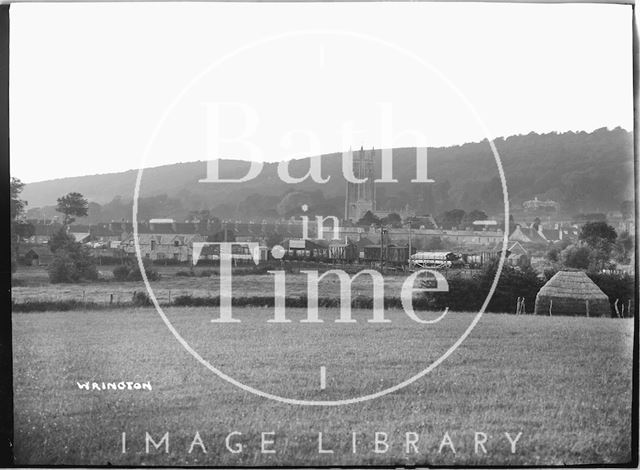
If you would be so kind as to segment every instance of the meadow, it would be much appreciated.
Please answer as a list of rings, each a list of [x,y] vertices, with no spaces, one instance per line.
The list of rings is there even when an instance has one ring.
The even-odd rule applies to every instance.
[[[253,395],[226,382],[201,365],[177,342],[153,308],[141,309],[13,314],[15,456],[17,465],[256,465],[547,465],[625,463],[631,459],[631,402],[633,321],[603,318],[522,316],[486,314],[463,344],[434,371],[401,390],[370,401],[338,407],[293,406]],[[367,324],[371,311],[354,311],[355,324],[334,324],[338,311],[321,310],[322,325],[299,323],[306,311],[287,308],[288,324],[266,323],[271,309],[233,309],[241,324],[216,324],[209,321],[218,312],[207,308],[166,308],[166,314],[183,337],[205,359],[234,378],[266,392],[299,399],[332,400],[376,392],[410,377],[442,354],[469,324],[472,313],[451,313],[436,325],[416,325],[401,311],[386,311],[390,324]],[[153,390],[80,390],[77,383],[88,382],[150,381]],[[147,431],[157,443],[168,431],[170,450],[144,447]],[[375,432],[386,432],[388,451],[375,453]],[[261,453],[262,432],[273,442],[274,453]],[[486,454],[474,446],[477,431],[486,434]],[[417,453],[405,451],[407,433],[415,433]],[[225,446],[225,439],[232,431],[231,444],[242,443],[242,452],[232,453]],[[513,438],[521,432],[514,454],[505,433]],[[323,432],[323,447],[334,453],[318,452],[318,433]],[[189,452],[197,431],[207,452],[197,445]],[[326,389],[321,387],[320,368],[326,369]],[[446,433],[452,442],[439,449]],[[126,433],[126,452],[122,452],[122,432]],[[356,435],[356,453],[352,447],[352,432]]]
[[[102,303],[109,303],[112,295],[115,303],[130,301],[134,292],[147,292],[143,282],[130,281],[122,282],[113,280],[71,284],[50,284],[46,270],[40,267],[21,267],[14,277],[17,281],[12,288],[12,298],[15,302],[72,300]],[[190,277],[175,276],[178,271],[188,271],[188,267],[180,266],[159,267],[157,268],[161,275],[160,280],[150,282],[158,302],[167,303],[181,295],[189,295],[195,297],[219,296],[219,275],[204,275],[212,269],[199,267],[194,270],[196,276]],[[266,274],[233,274],[233,292],[235,296],[264,296],[273,295],[273,276]],[[307,294],[307,278],[305,274],[287,272],[286,283],[287,296],[298,296]],[[401,274],[385,274],[385,295],[399,297],[402,284],[408,275]],[[319,297],[340,296],[340,287],[337,277],[329,276],[319,284]],[[371,295],[372,283],[368,276],[363,275],[355,278],[352,289],[353,295]],[[99,268],[105,275],[111,272],[113,266]]]

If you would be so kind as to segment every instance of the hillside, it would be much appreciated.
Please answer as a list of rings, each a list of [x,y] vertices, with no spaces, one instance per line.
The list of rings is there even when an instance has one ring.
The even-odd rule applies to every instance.
[[[578,132],[522,135],[496,139],[495,144],[501,156],[508,185],[511,204],[516,208],[525,200],[536,197],[557,200],[567,213],[617,210],[623,200],[633,199],[633,134],[620,128],[609,130],[603,128],[590,133]],[[141,189],[141,218],[168,216],[180,218],[187,217],[190,211],[207,211],[219,217],[261,218],[287,215],[304,201],[311,205],[312,212],[342,215],[345,182],[341,172],[341,158],[339,154],[322,155],[323,174],[332,176],[327,184],[317,184],[310,180],[296,185],[287,185],[278,178],[276,164],[265,164],[261,174],[252,181],[241,184],[206,184],[197,182],[207,174],[205,162],[184,163],[145,169]],[[415,171],[415,148],[394,149],[394,176],[399,180],[399,184],[381,184],[377,186],[378,207],[393,210],[409,204],[419,212],[433,213],[457,207],[467,210],[478,208],[491,212],[500,210],[502,198],[496,166],[489,145],[485,141],[444,148],[429,148],[429,176],[436,181],[430,184],[411,184]],[[43,211],[33,209],[54,205],[57,197],[72,191],[81,192],[92,202],[91,220],[129,219],[137,170],[127,172],[60,179],[29,184],[24,187],[23,198],[28,201],[31,217]],[[221,177],[240,177],[246,173],[249,163],[225,159],[221,166]],[[305,158],[291,162],[291,173],[297,177],[307,172],[309,160]],[[380,152],[376,151],[376,166],[380,169]],[[44,213],[52,214],[49,207]],[[295,194],[284,197],[289,191]]]

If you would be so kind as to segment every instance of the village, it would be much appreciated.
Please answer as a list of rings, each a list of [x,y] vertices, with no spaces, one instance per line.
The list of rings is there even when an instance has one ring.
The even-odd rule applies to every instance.
[[[179,222],[172,219],[152,219],[137,224],[138,243],[142,257],[163,265],[194,264],[217,260],[218,254],[211,250],[206,250],[193,260],[193,243],[231,241],[236,244],[233,249],[236,263],[248,262],[250,258],[246,243],[259,243],[260,261],[273,260],[272,249],[277,245],[285,249],[284,260],[303,260],[339,264],[385,265],[390,268],[407,269],[416,265],[437,267],[442,256],[450,255],[448,261],[459,259],[468,267],[481,266],[486,259],[493,259],[501,253],[505,234],[496,221],[476,221],[473,226],[459,230],[439,228],[431,215],[411,218],[425,222],[416,229],[411,222],[399,227],[373,225],[363,226],[353,224],[330,227],[325,226],[319,238],[317,224],[308,224],[308,238],[303,237],[304,228],[302,220],[286,220],[274,222],[197,220]],[[528,224],[516,224],[509,227],[506,263],[515,266],[525,266],[540,263],[549,249],[555,245],[577,242],[581,224],[556,222],[545,226],[539,219]],[[86,246],[100,265],[121,264],[135,258],[134,226],[132,222],[107,222],[91,225],[73,224],[65,228],[75,241]],[[48,247],[49,239],[64,226],[56,221],[27,220],[33,227],[33,234],[23,239],[19,247],[20,264],[46,267],[52,262],[53,254]],[[620,221],[618,230],[634,229],[628,222]]]
[[[562,312],[621,316],[632,312],[629,286],[634,264],[634,220],[628,213],[617,212],[569,215],[556,201],[535,197],[514,206],[510,214],[494,213],[490,216],[482,210],[451,209],[440,214],[421,214],[408,205],[396,212],[378,208],[373,152],[360,149],[353,161],[353,172],[361,182],[346,181],[343,217],[317,215],[305,202],[292,216],[257,220],[235,220],[195,214],[186,219],[164,218],[79,224],[75,219],[88,216],[88,202],[80,193],[70,193],[58,199],[57,215],[49,219],[21,220],[15,232],[15,266],[40,279],[45,272],[51,284],[64,283],[81,285],[85,282],[141,281],[138,251],[147,277],[154,281],[161,279],[169,302],[176,290],[190,298],[181,302],[204,302],[196,299],[213,295],[210,285],[199,285],[199,290],[180,290],[180,277],[222,276],[221,243],[231,244],[231,273],[255,275],[259,293],[269,292],[269,269],[275,269],[300,275],[305,270],[357,273],[370,268],[387,277],[427,270],[438,270],[449,283],[463,282],[454,289],[466,300],[451,308],[474,310],[481,295],[471,294],[495,275],[498,263],[504,254],[503,283],[508,285],[490,306],[494,311],[535,312]],[[576,294],[569,289],[567,296],[577,296],[579,304],[571,303],[564,309],[556,298],[555,306],[538,299],[538,292],[546,282],[558,282],[559,275],[562,284],[581,283],[584,293]],[[438,303],[443,296],[425,296],[417,307],[425,309],[444,309],[450,306]],[[321,301],[332,306],[343,293],[329,289]],[[243,289],[232,294],[249,300],[257,292],[248,285]],[[402,280],[397,276],[390,291],[398,301]],[[144,304],[151,304],[146,293],[135,290],[130,294]],[[34,301],[20,290],[18,277],[14,299]],[[370,289],[363,281],[358,280],[357,295]],[[293,281],[299,289],[306,284],[294,276]],[[596,297],[589,307],[588,291]],[[86,292],[82,289],[82,303],[87,303]],[[118,293],[109,294],[110,305]],[[114,291],[130,291],[126,286]],[[579,280],[573,273],[580,270]]]
[[[227,221],[212,223],[208,221],[178,222],[171,219],[152,219],[137,225],[138,243],[143,257],[162,264],[197,263],[201,260],[216,260],[216,254],[201,254],[198,260],[193,260],[193,244],[200,242],[227,241],[239,244],[234,254],[249,255],[242,248],[242,243],[259,243],[262,260],[272,259],[271,250],[276,243],[285,248],[287,259],[299,259],[338,263],[372,263],[384,261],[390,266],[408,267],[411,255],[422,252],[441,253],[444,249],[466,255],[501,252],[504,234],[500,228],[449,230],[437,228],[400,228],[345,226],[338,227],[339,239],[333,239],[334,230],[325,230],[322,239],[315,238],[317,231],[312,224],[309,239],[302,238],[303,226],[302,221],[287,221],[279,223]],[[100,264],[119,264],[135,256],[134,230],[132,222],[111,222],[93,225],[69,225],[68,232],[76,242],[86,245]],[[547,229],[541,224],[537,227],[514,226],[508,237],[508,263],[518,265],[531,263],[531,253],[563,240],[576,241],[579,228],[573,225]],[[23,240],[20,246],[20,260],[27,265],[48,266],[53,256],[48,247],[49,240],[63,225],[55,222],[45,224],[30,220],[35,234]],[[435,241],[440,249],[429,250]],[[235,256],[240,263],[248,257]]]

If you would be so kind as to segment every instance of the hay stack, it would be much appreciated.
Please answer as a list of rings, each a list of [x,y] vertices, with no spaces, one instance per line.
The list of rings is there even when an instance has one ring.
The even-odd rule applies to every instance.
[[[535,304],[535,315],[549,315],[551,307],[551,315],[577,315],[600,316],[611,316],[611,309],[609,299],[591,279],[583,271],[559,271],[547,282],[537,294]]]

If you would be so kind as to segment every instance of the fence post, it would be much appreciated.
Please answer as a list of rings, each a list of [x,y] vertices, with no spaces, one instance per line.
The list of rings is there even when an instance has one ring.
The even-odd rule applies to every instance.
[[[586,308],[586,316],[588,317],[590,316],[589,307],[589,300],[587,300],[589,299],[585,300]]]
[[[112,292],[110,295],[110,299],[109,304],[112,305],[113,303],[114,294]]]
[[[549,316],[552,316],[552,306],[553,302],[551,298],[550,300],[549,309]]]

